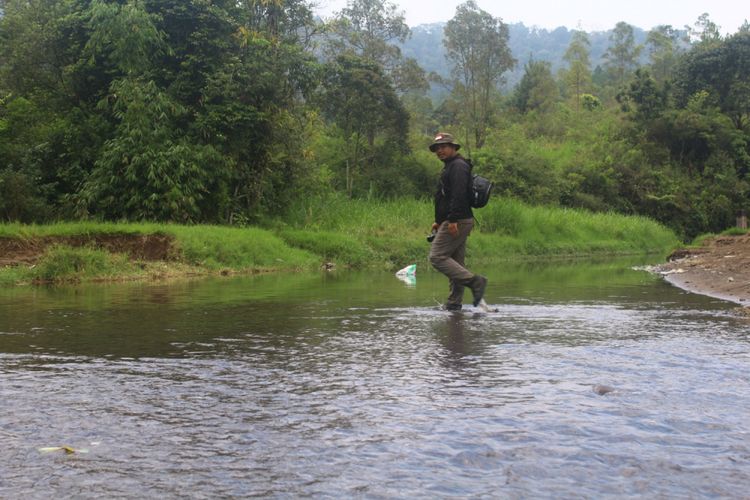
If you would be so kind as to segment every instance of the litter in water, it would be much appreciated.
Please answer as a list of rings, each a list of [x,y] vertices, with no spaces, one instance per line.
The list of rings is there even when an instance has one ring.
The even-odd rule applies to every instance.
[[[416,264],[412,264],[400,270],[396,274],[397,278],[405,283],[409,286],[416,286]]]
[[[54,447],[43,447],[38,449],[38,451],[44,453],[48,453],[60,451],[64,451],[67,454],[84,453],[88,453],[88,450],[84,449],[75,449],[69,446],[56,446]]]
[[[414,276],[416,273],[416,264],[412,264],[396,272],[397,277],[398,276]]]

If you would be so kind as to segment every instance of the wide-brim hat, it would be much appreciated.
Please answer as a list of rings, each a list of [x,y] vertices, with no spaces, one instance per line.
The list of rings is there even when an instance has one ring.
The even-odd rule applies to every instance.
[[[460,144],[456,143],[453,136],[448,133],[438,133],[435,137],[432,144],[429,147],[430,151],[435,152],[438,145],[443,144],[450,144],[455,146],[456,150],[460,149]]]

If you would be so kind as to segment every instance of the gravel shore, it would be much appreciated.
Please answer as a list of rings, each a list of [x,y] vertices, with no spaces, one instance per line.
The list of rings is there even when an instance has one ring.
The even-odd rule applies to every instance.
[[[657,266],[656,270],[671,284],[688,291],[738,303],[746,307],[750,307],[750,233],[739,236],[719,236],[708,239],[699,247],[679,249],[671,254],[667,263]]]

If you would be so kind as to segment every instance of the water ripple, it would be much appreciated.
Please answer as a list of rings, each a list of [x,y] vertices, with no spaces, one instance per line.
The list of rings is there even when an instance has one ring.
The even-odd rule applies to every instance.
[[[521,302],[497,306],[497,312],[449,314],[432,308],[303,308],[286,316],[284,325],[272,327],[237,309],[211,311],[208,317],[228,316],[232,324],[204,323],[161,333],[166,356],[109,356],[71,354],[65,345],[0,354],[0,399],[7,405],[0,415],[0,436],[5,452],[0,459],[0,497],[44,498],[54,493],[77,498],[165,496],[200,498],[263,496],[387,497],[410,498],[447,497],[561,498],[642,497],[742,497],[750,480],[750,353],[746,325],[723,312],[589,301],[554,304]],[[89,453],[40,453],[37,448],[66,445]]]

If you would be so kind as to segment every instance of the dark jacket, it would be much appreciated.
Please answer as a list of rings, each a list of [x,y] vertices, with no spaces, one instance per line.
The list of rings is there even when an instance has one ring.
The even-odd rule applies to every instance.
[[[454,222],[463,219],[473,218],[473,213],[470,206],[470,192],[472,181],[472,165],[459,154],[446,161],[441,174],[435,198],[435,222],[439,224],[445,221]]]

